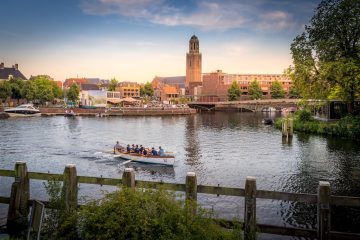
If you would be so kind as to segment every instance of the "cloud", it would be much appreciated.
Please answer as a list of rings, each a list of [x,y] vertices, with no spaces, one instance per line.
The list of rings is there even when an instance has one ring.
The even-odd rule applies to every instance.
[[[185,8],[184,6],[174,5],[164,0],[83,0],[81,4],[81,9],[85,14],[96,15],[115,15],[136,20],[144,20],[153,23],[168,26],[191,26],[207,30],[223,30],[243,28],[255,28],[261,30],[273,30],[279,31],[289,27],[291,18],[290,14],[283,11],[266,9],[265,7],[261,8],[262,2],[259,0],[231,1],[227,0],[223,1],[217,0],[208,1],[202,0],[195,2],[191,8]],[[183,3],[181,0],[177,4]]]

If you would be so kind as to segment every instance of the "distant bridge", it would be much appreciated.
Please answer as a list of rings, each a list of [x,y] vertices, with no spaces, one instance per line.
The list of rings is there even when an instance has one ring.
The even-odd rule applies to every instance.
[[[250,112],[257,112],[261,111],[266,108],[271,107],[279,110],[282,108],[292,107],[296,107],[298,102],[301,100],[297,99],[265,99],[263,100],[251,100],[237,101],[215,102],[192,102],[188,103],[189,107],[197,109],[201,111],[213,111],[211,110],[220,111],[229,111]]]

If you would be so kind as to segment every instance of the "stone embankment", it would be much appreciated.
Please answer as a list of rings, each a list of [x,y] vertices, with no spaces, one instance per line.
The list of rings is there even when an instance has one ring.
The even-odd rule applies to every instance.
[[[0,112],[0,119],[5,119],[9,117],[9,115],[8,114],[4,112]]]
[[[187,108],[126,108],[110,109],[110,110],[103,108],[88,109],[82,108],[39,108],[43,116],[65,115],[66,111],[73,111],[76,115],[81,116],[100,116],[98,115],[105,116],[155,116],[176,115],[188,115],[197,113],[195,109]]]

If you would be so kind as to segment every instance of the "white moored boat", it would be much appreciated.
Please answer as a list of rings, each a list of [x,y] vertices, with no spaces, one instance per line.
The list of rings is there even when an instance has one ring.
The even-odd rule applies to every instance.
[[[115,157],[118,157],[136,162],[139,162],[153,164],[157,164],[168,165],[173,166],[175,162],[175,156],[172,154],[168,154],[165,156],[157,156],[149,155],[145,156],[141,154],[132,153],[122,152],[117,151],[114,153]]]
[[[40,116],[41,114],[40,110],[36,109],[32,104],[22,104],[24,105],[20,105],[14,108],[9,108],[4,110],[5,113],[9,114],[10,117],[19,116]]]

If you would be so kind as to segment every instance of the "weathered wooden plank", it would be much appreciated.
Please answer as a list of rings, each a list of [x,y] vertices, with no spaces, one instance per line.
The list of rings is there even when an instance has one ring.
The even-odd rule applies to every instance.
[[[91,184],[104,185],[116,186],[121,184],[122,183],[122,179],[109,178],[97,177],[79,176],[78,177],[78,182],[81,183]]]
[[[241,188],[233,188],[216,186],[212,186],[198,185],[197,188],[197,192],[199,193],[212,194],[228,196],[237,196],[244,197],[245,195],[245,189]]]
[[[188,200],[192,200],[197,201],[197,181],[196,174],[193,172],[188,172],[186,176],[186,199]]]
[[[317,215],[317,238],[320,240],[326,240],[330,239],[330,229],[331,225],[330,220],[331,213],[330,212],[330,183],[325,181],[321,181],[319,183],[318,190],[318,194]]]
[[[0,176],[7,177],[15,177],[15,171],[13,170],[8,170],[0,169]]]
[[[54,179],[61,181],[63,180],[63,174],[56,174],[46,173],[32,172],[28,172],[28,175],[30,179],[39,180],[56,180]]]
[[[3,204],[9,204],[10,202],[10,197],[8,197],[0,196],[0,203]]]
[[[133,168],[125,168],[124,172],[123,173],[122,180],[123,186],[133,189],[135,189],[135,173]]]
[[[360,233],[348,233],[342,232],[330,231],[330,237],[331,239],[344,240],[349,240],[360,239]]]
[[[66,210],[72,210],[77,208],[78,202],[78,186],[77,173],[76,168],[74,164],[67,164],[64,170],[63,179],[63,184],[62,193],[64,197],[65,206]]]
[[[263,224],[257,224],[257,226],[258,230],[262,233],[265,233],[279,235],[291,236],[302,237],[316,237],[316,230],[310,229],[292,228],[288,227],[278,226]]]
[[[185,192],[186,188],[186,185],[184,184],[171,183],[159,182],[144,181],[140,180],[136,180],[135,183],[136,187],[140,188],[144,188],[155,189],[161,188],[165,190],[181,191]]]
[[[334,195],[330,197],[330,204],[333,205],[349,206],[356,207],[360,207],[360,197],[356,197],[340,196],[334,196]]]
[[[261,190],[257,190],[257,194],[256,196],[257,198],[268,199],[278,200],[291,201],[303,202],[312,203],[314,204],[317,203],[317,195],[315,194],[294,193],[281,192],[273,191]]]
[[[257,192],[256,185],[256,178],[254,177],[248,177],[246,178],[245,189],[245,201],[244,222],[244,239],[247,240],[255,240],[256,238],[256,190]]]

